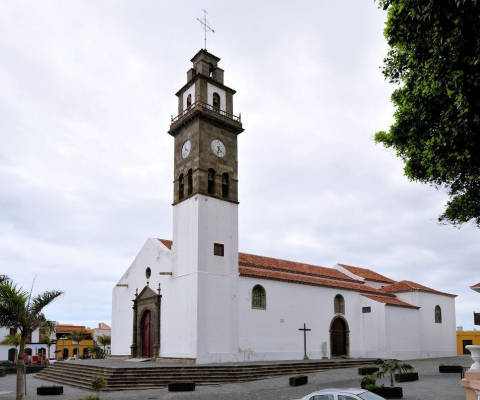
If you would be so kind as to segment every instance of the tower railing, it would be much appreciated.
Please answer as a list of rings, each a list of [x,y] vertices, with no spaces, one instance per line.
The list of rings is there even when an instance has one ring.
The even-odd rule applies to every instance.
[[[233,121],[241,123],[241,114],[238,116],[236,116],[218,108],[211,105],[207,103],[198,100],[189,106],[181,113],[175,117],[171,116],[171,123],[175,123],[181,119],[191,111],[197,109],[204,110],[208,110],[219,114],[225,117],[232,119]]]

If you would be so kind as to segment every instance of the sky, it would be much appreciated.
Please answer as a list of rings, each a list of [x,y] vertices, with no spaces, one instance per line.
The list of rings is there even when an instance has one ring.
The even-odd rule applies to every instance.
[[[218,65],[225,70],[225,84],[236,90],[233,114],[241,114],[244,131],[239,137],[239,251],[328,267],[342,263],[371,269],[396,280],[410,280],[456,296],[457,325],[473,330],[473,311],[480,312],[480,295],[468,288],[479,281],[480,231],[469,224],[459,229],[437,224],[448,196],[435,188],[409,181],[404,175],[402,162],[394,152],[374,143],[374,132],[389,129],[395,111],[389,99],[394,87],[385,81],[380,69],[388,48],[383,35],[386,13],[372,0],[224,1],[216,0],[66,1],[0,0],[0,272],[33,293],[56,289],[66,293],[45,309],[48,318],[63,323],[95,327],[100,322],[110,323],[112,290],[149,237],[172,239],[173,161],[173,138],[167,134],[171,117],[177,114],[176,92],[186,83],[191,58],[204,46],[204,33],[198,20],[206,8],[210,25],[215,31],[207,36],[207,50],[222,59]]]

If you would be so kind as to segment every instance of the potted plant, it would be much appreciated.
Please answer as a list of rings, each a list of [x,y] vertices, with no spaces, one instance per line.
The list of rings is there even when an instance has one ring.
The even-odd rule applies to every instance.
[[[367,385],[374,385],[376,384],[376,380],[373,376],[366,374],[368,375],[363,376],[360,382],[361,383],[361,387],[362,389],[366,389],[367,387]]]
[[[63,386],[59,386],[53,385],[51,386],[43,386],[37,387],[37,395],[46,395],[50,396],[55,395],[59,395],[63,394]]]
[[[379,359],[374,362],[379,367],[379,371],[376,372],[372,375],[376,378],[382,377],[386,376],[390,381],[390,387],[386,387],[373,389],[371,391],[383,397],[395,399],[403,398],[403,391],[401,387],[395,387],[394,380],[395,373],[409,372],[413,371],[414,368],[409,364],[400,361],[395,359],[389,359],[385,360]]]
[[[168,384],[168,391],[174,392],[187,391],[194,391],[195,389],[195,382],[191,381],[175,381]]]
[[[462,373],[463,367],[460,365],[448,365],[440,364],[439,368],[439,372],[442,373]]]
[[[299,376],[294,376],[289,378],[289,382],[290,386],[298,386],[303,385],[308,383],[308,376],[306,375],[297,375]]]
[[[379,368],[371,365],[369,366],[367,366],[359,367],[358,370],[359,375],[370,375],[374,373],[375,372],[379,371]]]

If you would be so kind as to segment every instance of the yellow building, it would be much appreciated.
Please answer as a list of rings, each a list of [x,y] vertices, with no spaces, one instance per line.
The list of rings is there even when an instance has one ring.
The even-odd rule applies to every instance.
[[[457,354],[461,355],[464,354],[471,354],[465,348],[466,345],[480,345],[480,331],[457,331]]]
[[[76,357],[81,358],[89,355],[88,349],[94,344],[94,329],[88,329],[84,326],[67,325],[57,324],[56,329],[56,337],[57,341],[56,345],[57,355],[57,360],[66,359],[70,357]],[[69,338],[73,331],[82,331],[84,339],[79,342],[80,343],[73,341]]]

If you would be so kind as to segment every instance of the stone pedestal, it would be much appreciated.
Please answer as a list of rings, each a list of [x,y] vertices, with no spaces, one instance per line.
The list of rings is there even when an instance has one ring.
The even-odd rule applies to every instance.
[[[466,346],[471,353],[474,362],[468,372],[466,372],[465,377],[461,382],[461,386],[465,388],[466,394],[466,400],[480,400],[480,346],[476,345],[469,345],[471,346]]]

